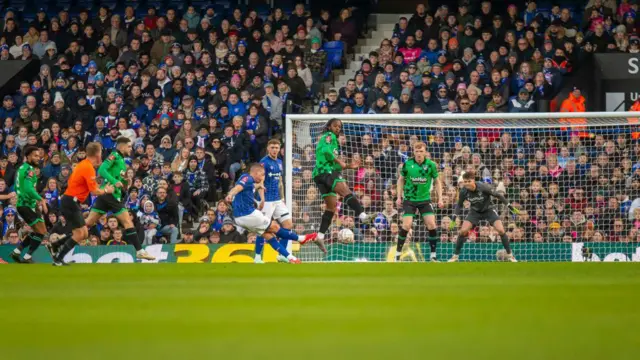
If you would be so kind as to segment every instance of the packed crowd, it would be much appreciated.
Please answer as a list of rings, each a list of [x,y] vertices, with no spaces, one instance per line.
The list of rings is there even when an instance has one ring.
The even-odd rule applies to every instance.
[[[351,113],[466,113],[560,111],[576,112],[589,110],[579,87],[559,99],[558,106],[552,107],[552,101],[562,89],[566,76],[577,70],[587,57],[595,53],[640,52],[640,41],[636,16],[638,5],[635,0],[623,0],[618,7],[615,1],[591,0],[584,9],[554,5],[549,9],[539,10],[536,0],[525,2],[523,7],[509,5],[504,13],[499,9],[494,9],[491,1],[483,1],[474,8],[466,1],[459,3],[456,8],[444,5],[432,10],[423,4],[417,4],[415,13],[409,18],[400,18],[390,39],[382,39],[379,48],[362,60],[360,71],[341,88],[328,92],[328,99],[320,104],[319,114]],[[578,15],[583,9],[584,17]]]
[[[101,6],[94,14],[82,9],[74,18],[65,10],[50,18],[43,8],[37,11],[36,19],[27,24],[21,23],[21,13],[8,8],[1,23],[0,60],[34,60],[40,62],[40,71],[34,78],[23,81],[17,93],[5,96],[0,111],[2,130],[0,134],[0,198],[2,209],[2,236],[5,242],[16,242],[14,233],[23,227],[14,209],[15,195],[12,191],[16,169],[22,161],[21,150],[26,144],[39,146],[43,152],[38,189],[48,201],[50,211],[46,221],[52,235],[68,232],[65,220],[58,212],[59,200],[73,166],[86,156],[85,147],[91,141],[102,142],[106,155],[113,150],[118,137],[127,136],[134,142],[134,153],[129,160],[127,206],[135,216],[139,231],[145,233],[145,243],[195,241],[218,243],[251,241],[254,236],[239,235],[221,199],[247,164],[261,160],[267,140],[281,136],[283,119],[287,112],[301,112],[303,100],[312,103],[319,96],[327,65],[327,55],[322,45],[333,40],[352,47],[358,35],[352,11],[344,8],[333,16],[326,9],[312,16],[302,3],[288,13],[277,7],[269,15],[259,16],[256,10],[231,9],[228,14],[217,14],[215,5],[200,9],[187,5],[183,14],[171,7],[161,10],[151,6],[144,18],[137,18],[133,7],[126,7],[123,14],[112,13],[107,6]],[[105,217],[94,229],[88,244],[122,244],[122,235],[114,218]],[[197,230],[181,226],[200,221]],[[88,210],[94,198],[82,206]]]
[[[41,65],[36,78],[23,81],[15,94],[4,97],[0,113],[0,198],[3,242],[16,243],[23,227],[14,210],[13,180],[26,144],[41,146],[43,154],[38,187],[52,211],[46,216],[51,235],[67,233],[65,220],[56,210],[71,169],[85,156],[84,147],[91,141],[101,142],[108,153],[119,136],[132,138],[135,153],[129,160],[127,205],[147,243],[221,243],[253,241],[255,235],[238,233],[223,197],[245,166],[262,158],[268,139],[281,136],[286,112],[304,112],[317,101],[319,114],[528,112],[545,110],[561,88],[566,76],[580,66],[581,59],[595,52],[638,52],[634,1],[622,2],[593,0],[587,5],[584,19],[575,19],[570,10],[555,5],[549,12],[538,11],[534,0],[521,7],[509,6],[504,14],[486,1],[473,8],[463,1],[456,8],[443,6],[433,10],[420,3],[411,19],[400,18],[392,38],[383,40],[380,48],[361,61],[361,70],[343,86],[323,94],[321,85],[329,68],[325,44],[339,42],[349,54],[356,43],[363,14],[349,7],[333,14],[325,10],[312,14],[300,3],[289,14],[277,7],[266,17],[253,10],[234,9],[227,14],[218,14],[213,6],[201,10],[187,5],[183,11],[150,7],[145,17],[138,18],[133,8],[126,7],[123,14],[112,14],[107,6],[92,13],[84,9],[72,18],[66,10],[51,18],[43,9],[32,23],[21,24],[20,14],[8,8],[1,23],[0,60],[38,60]],[[438,136],[428,144],[442,150],[431,156],[441,164],[447,184],[448,207],[441,212],[439,222],[444,230],[457,193],[453,175],[464,166],[484,164],[483,171],[526,209],[510,226],[513,241],[548,239],[552,228],[565,235],[575,227],[573,219],[583,217],[585,230],[572,232],[572,240],[612,236],[616,221],[623,221],[626,236],[635,238],[635,210],[626,217],[623,206],[634,199],[635,167],[624,167],[636,161],[629,139],[606,138],[592,144],[581,138],[576,146],[571,145],[575,138],[551,139],[535,134],[524,158],[519,157],[520,140],[505,145],[505,133],[492,137],[455,141]],[[347,156],[360,156],[363,166],[353,180],[364,206],[381,212],[375,227],[359,229],[351,216],[341,218],[341,226],[354,228],[357,240],[378,241],[397,231],[397,210],[390,201],[396,166],[408,154],[409,139],[382,137],[368,140],[363,136],[366,153],[344,146]],[[572,161],[558,161],[564,145],[583,173],[609,174],[600,165],[601,149],[626,183],[621,192],[603,194],[611,209],[606,218],[595,195],[582,207],[567,205],[579,191],[563,183]],[[322,205],[310,178],[314,150],[296,145],[294,191],[301,200],[292,204],[296,232],[304,233],[312,230]],[[87,245],[123,243],[116,219],[105,216],[93,230]],[[579,88],[575,88],[562,104],[561,111],[581,111],[587,107]],[[627,154],[616,162],[601,147],[613,141],[615,154]],[[384,181],[370,179],[372,174],[383,174]],[[535,176],[541,183],[519,180]],[[195,230],[182,225],[199,222]],[[585,155],[576,151],[584,148],[593,149]],[[442,230],[445,241],[453,234]],[[618,191],[612,180],[605,184]],[[565,192],[552,191],[554,185]]]

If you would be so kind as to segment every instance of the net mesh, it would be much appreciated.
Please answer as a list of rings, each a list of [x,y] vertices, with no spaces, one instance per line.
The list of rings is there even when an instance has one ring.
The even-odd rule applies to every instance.
[[[298,248],[297,254],[305,261],[385,261],[393,259],[399,229],[402,219],[402,209],[396,206],[396,185],[400,167],[411,155],[411,145],[418,140],[427,143],[428,157],[437,163],[444,188],[442,200],[444,206],[436,211],[439,241],[437,252],[439,260],[446,260],[452,255],[459,230],[449,228],[460,190],[459,178],[463,171],[475,170],[477,181],[488,183],[497,191],[503,193],[510,203],[522,211],[514,216],[494,198],[494,203],[510,239],[515,256],[521,261],[639,261],[638,232],[640,222],[640,129],[635,118],[581,118],[504,120],[499,118],[469,119],[400,119],[390,116],[385,119],[368,120],[351,117],[342,121],[344,134],[339,137],[340,155],[345,161],[360,160],[362,166],[356,170],[345,170],[342,174],[350,188],[358,197],[366,212],[377,214],[371,226],[360,224],[346,205],[339,202],[338,210],[330,231],[326,255],[313,245]],[[315,159],[315,147],[328,118],[314,117],[310,119],[290,119],[292,133],[286,182],[295,228],[300,234],[318,230],[324,205],[312,175]],[[506,259],[498,233],[484,221],[470,233],[460,256],[461,261],[499,261]],[[405,261],[430,261],[426,227],[417,216],[401,258]],[[338,232],[346,227],[355,233],[355,241],[346,243],[338,239]],[[469,212],[465,202],[462,218]],[[431,200],[438,201],[434,190]]]

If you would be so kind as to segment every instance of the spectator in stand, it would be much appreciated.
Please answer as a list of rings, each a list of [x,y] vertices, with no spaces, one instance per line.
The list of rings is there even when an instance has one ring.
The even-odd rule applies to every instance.
[[[349,8],[345,8],[340,11],[339,17],[332,22],[330,28],[332,32],[332,40],[339,41],[344,41],[347,45],[348,49],[351,49],[356,43],[358,34],[355,23],[351,19],[351,11]]]
[[[179,224],[178,205],[177,200],[168,196],[167,188],[158,188],[156,192],[154,201],[156,205],[158,217],[160,221],[158,231],[169,238],[171,244],[175,244],[178,242],[179,230]]]
[[[586,112],[585,100],[584,96],[581,95],[581,91],[579,87],[574,86],[573,91],[569,95],[569,97],[563,101],[560,110],[562,112]]]

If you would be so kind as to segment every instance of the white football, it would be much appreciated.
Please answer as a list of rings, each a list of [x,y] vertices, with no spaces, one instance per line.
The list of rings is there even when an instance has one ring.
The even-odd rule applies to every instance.
[[[354,234],[352,230],[346,228],[341,230],[340,230],[338,234],[338,241],[342,243],[353,243],[354,241]]]

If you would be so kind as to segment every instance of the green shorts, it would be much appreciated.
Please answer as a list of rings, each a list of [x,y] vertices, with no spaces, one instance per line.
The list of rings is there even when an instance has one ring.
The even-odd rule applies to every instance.
[[[431,202],[432,201],[413,201],[405,200],[403,203],[403,213],[404,211],[403,217],[414,217],[418,212],[422,217],[435,214],[435,211]]]
[[[17,211],[20,216],[27,225],[32,226],[39,222],[44,223],[44,219],[42,215],[39,210],[24,206],[19,206],[21,207],[17,207]]]
[[[96,201],[90,211],[96,212],[100,214],[105,214],[110,213],[116,216],[119,215],[127,210],[122,202],[118,201],[112,194],[105,194],[97,197]]]
[[[334,191],[336,185],[341,182],[347,182],[342,177],[340,173],[327,173],[323,174],[320,174],[315,177],[314,180],[323,198],[329,196],[335,196],[337,195]]]

